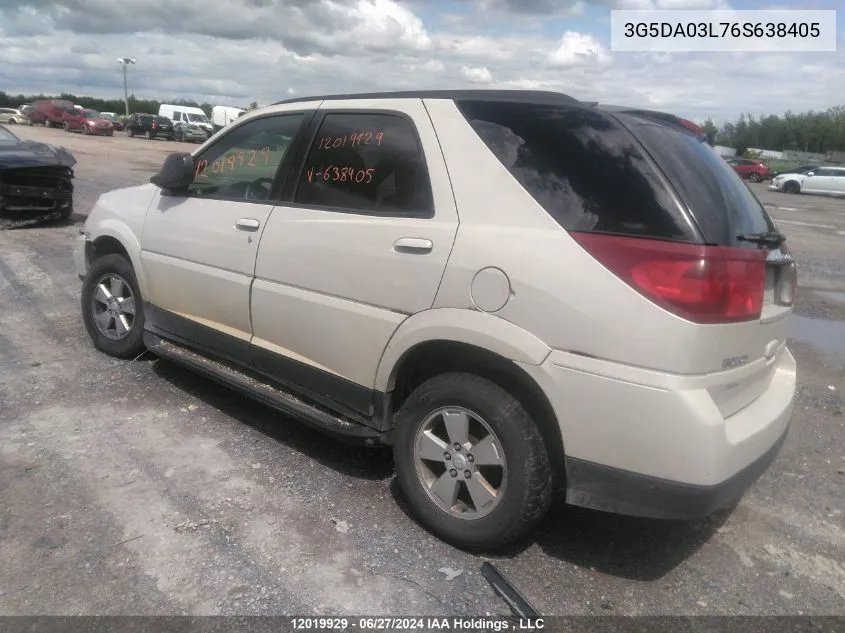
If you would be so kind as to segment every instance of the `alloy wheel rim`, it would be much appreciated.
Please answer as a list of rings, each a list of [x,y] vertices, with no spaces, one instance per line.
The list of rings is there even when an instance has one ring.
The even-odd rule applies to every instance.
[[[97,281],[91,301],[91,311],[94,322],[99,332],[109,339],[115,341],[125,339],[131,332],[134,326],[136,309],[135,298],[130,285],[121,277],[114,273],[106,273]]]
[[[476,520],[488,515],[497,507],[503,498],[507,482],[508,470],[502,444],[492,429],[481,416],[464,407],[452,406],[441,408],[429,415],[418,428],[413,447],[413,457],[418,480],[429,497],[441,510],[455,517],[466,520]]]

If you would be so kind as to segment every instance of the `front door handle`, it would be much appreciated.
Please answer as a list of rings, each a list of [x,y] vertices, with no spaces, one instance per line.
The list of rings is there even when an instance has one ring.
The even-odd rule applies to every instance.
[[[260,226],[260,222],[258,220],[249,218],[242,218],[235,223],[235,227],[240,230],[246,231],[253,232],[258,230]]]
[[[433,246],[433,242],[427,239],[404,237],[406,238],[401,238],[394,243],[393,248],[395,252],[409,254],[425,254],[431,252]]]

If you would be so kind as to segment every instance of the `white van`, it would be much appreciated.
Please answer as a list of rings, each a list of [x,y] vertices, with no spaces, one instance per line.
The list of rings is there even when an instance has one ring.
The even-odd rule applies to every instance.
[[[197,107],[167,104],[162,104],[159,109],[158,115],[169,119],[174,122],[174,127],[182,123],[188,123],[193,124],[203,129],[210,138],[213,132],[211,123],[203,110]]]
[[[235,120],[245,112],[245,110],[240,108],[227,106],[214,106],[212,109],[212,114],[211,118],[213,129],[215,133],[230,123]]]

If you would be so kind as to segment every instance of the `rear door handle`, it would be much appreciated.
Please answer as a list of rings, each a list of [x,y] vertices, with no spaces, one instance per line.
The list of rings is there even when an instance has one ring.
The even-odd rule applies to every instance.
[[[260,227],[260,223],[258,220],[249,218],[242,218],[235,223],[235,227],[240,230],[252,232],[256,231]]]
[[[433,241],[426,239],[405,237],[396,241],[393,246],[394,251],[398,253],[415,254],[425,254],[431,252],[433,245]]]

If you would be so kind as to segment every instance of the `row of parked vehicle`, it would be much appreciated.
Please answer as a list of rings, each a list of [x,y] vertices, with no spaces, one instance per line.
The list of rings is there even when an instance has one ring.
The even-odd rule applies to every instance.
[[[734,171],[744,179],[754,182],[771,181],[769,189],[789,193],[806,193],[832,195],[845,195],[845,167],[814,164],[801,165],[795,168],[782,172],[772,171],[766,163],[757,159],[734,158],[726,160]]]
[[[0,110],[0,122],[11,124],[40,124],[46,127],[61,127],[67,131],[98,135],[113,136],[115,131],[124,131],[130,137],[141,136],[148,139],[161,138],[180,141],[203,142],[220,129],[245,112],[243,109],[224,106],[214,106],[211,121],[202,109],[189,106],[162,104],[157,115],[150,113],[137,113],[125,118],[111,112],[102,112],[78,106],[67,100],[46,99],[24,105],[19,109],[5,108]]]

